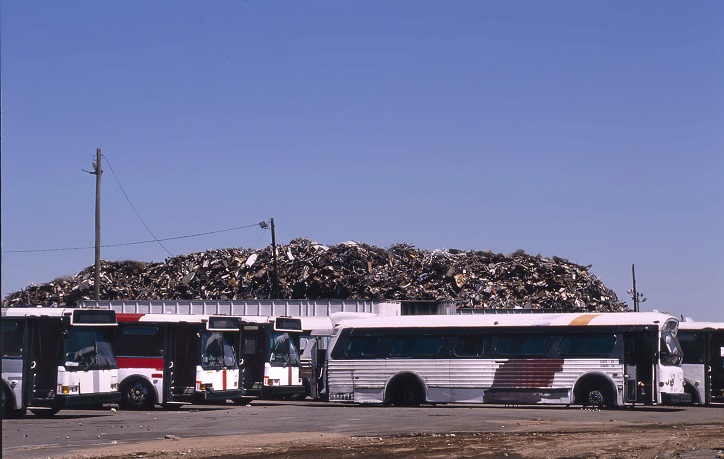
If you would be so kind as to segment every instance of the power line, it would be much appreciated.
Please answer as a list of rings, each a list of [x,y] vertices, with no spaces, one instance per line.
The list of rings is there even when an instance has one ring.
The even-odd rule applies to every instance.
[[[156,242],[172,257],[174,256],[161,242],[154,234],[142,218],[131,201],[120,182],[113,168],[108,159],[107,155],[104,154],[103,157],[108,165],[115,179],[127,201],[140,221],[152,237],[155,242]]]
[[[254,227],[259,227],[258,223],[241,226],[226,229],[193,234],[180,236],[142,241],[103,245],[100,247],[114,247],[154,243],[166,241],[183,239],[208,235],[232,231]],[[2,250],[3,253],[25,253],[46,252],[83,250],[92,249],[95,247],[90,246],[86,247],[77,247],[61,248],[39,249],[17,250]]]

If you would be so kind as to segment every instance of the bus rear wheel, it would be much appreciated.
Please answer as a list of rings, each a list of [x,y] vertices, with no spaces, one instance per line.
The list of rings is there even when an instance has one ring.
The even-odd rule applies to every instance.
[[[607,408],[614,405],[613,397],[608,389],[602,386],[596,385],[588,385],[581,391],[577,401],[584,406],[587,406],[599,408]]]
[[[386,399],[387,403],[396,406],[418,406],[424,402],[424,390],[419,380],[414,375],[405,375],[397,378],[390,382],[388,386]]]
[[[136,410],[140,410],[147,409],[153,406],[153,389],[148,382],[140,379],[136,379],[122,385],[122,396],[121,407],[125,409]]]
[[[58,408],[30,408],[32,409],[28,410],[36,416],[43,418],[45,418],[53,416],[59,412],[61,410]]]

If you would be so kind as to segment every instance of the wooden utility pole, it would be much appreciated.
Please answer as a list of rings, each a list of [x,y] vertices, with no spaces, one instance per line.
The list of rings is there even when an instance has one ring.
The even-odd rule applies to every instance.
[[[101,237],[100,215],[101,184],[102,167],[101,164],[102,158],[101,149],[97,147],[96,160],[93,164],[94,171],[92,172],[96,177],[96,188],[95,211],[95,260],[94,297],[95,301],[100,301],[100,272],[101,268],[100,261]]]
[[[633,292],[632,291],[634,307],[634,312],[639,312],[639,302],[638,293],[636,287],[635,266],[636,265],[632,264],[632,268]]]

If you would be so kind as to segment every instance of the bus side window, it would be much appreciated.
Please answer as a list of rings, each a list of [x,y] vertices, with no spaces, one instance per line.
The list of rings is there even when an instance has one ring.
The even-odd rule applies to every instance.
[[[688,331],[680,330],[678,334],[678,338],[684,354],[683,363],[690,364],[702,364],[705,360],[705,343],[704,336],[692,331]]]
[[[3,321],[2,326],[2,357],[22,357],[22,343],[23,339],[22,326],[18,322],[12,321]]]
[[[558,350],[560,356],[575,357],[573,356],[586,357],[601,357],[610,356],[616,342],[616,337],[612,334],[591,334],[585,335],[581,334],[563,335]]]
[[[149,326],[132,325],[128,326],[122,326],[122,330],[117,336],[116,343],[117,355],[123,357],[157,357],[163,355],[163,337],[157,326]]]
[[[529,335],[516,334],[501,336],[500,340],[497,347],[497,354],[501,356],[541,356],[545,355],[550,347],[552,341],[552,337],[548,335]]]
[[[374,357],[379,340],[378,336],[352,336],[350,339],[345,350],[345,355],[349,357],[359,357],[357,358]]]
[[[454,350],[454,354],[459,357],[479,357],[484,355],[486,346],[485,345],[485,341],[483,337],[479,335],[462,335],[458,337]]]

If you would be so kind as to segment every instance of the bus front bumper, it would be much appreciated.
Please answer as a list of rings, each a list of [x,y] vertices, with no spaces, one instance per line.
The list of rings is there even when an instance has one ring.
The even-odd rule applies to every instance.
[[[193,402],[202,402],[223,401],[223,400],[239,398],[243,397],[244,393],[243,389],[227,389],[229,390],[207,391],[195,391],[194,393]]]
[[[688,405],[692,404],[692,398],[691,394],[685,393],[661,393],[661,399],[663,405]]]
[[[55,407],[68,409],[70,408],[115,403],[121,402],[122,394],[117,391],[115,392],[98,393],[90,394],[71,395],[57,394],[55,401]]]
[[[301,385],[302,386],[264,386],[261,390],[261,396],[264,398],[284,398],[288,397],[292,398],[306,396],[307,390],[305,386]]]

